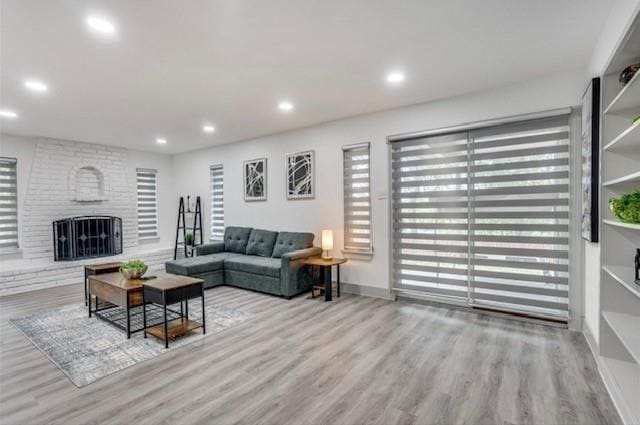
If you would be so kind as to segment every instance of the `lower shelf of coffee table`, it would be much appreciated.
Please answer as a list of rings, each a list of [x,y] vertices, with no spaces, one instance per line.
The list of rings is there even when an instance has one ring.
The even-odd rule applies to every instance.
[[[178,318],[167,322],[167,332],[170,339],[174,339],[203,326],[198,322],[184,318]],[[146,333],[161,339],[165,340],[164,329],[164,324],[159,324],[152,327],[146,328]]]

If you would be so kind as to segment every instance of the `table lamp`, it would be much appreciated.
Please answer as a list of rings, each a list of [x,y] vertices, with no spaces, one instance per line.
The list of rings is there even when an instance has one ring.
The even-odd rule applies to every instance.
[[[333,258],[329,255],[329,251],[333,249],[333,230],[322,230],[322,238],[321,247],[323,251],[322,256],[323,260],[330,260]]]

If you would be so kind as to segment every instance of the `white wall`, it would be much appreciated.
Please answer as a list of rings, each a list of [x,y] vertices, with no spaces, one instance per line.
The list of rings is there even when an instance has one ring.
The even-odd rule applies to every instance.
[[[328,228],[335,231],[335,256],[342,246],[343,207],[342,198],[342,145],[371,141],[372,211],[374,255],[370,261],[351,261],[344,266],[342,279],[346,282],[388,290],[390,286],[389,277],[389,199],[389,162],[386,136],[456,125],[471,122],[577,105],[584,85],[583,69],[538,80],[494,90],[336,121],[313,127],[231,144],[223,145],[174,156],[175,187],[180,195],[201,195],[205,200],[205,215],[209,213],[209,165],[224,164],[225,192],[225,224],[251,226],[277,230],[310,231],[315,233],[317,245],[321,229]],[[311,149],[316,151],[316,199],[301,201],[287,201],[285,197],[285,175],[284,162],[286,154]],[[268,157],[268,201],[244,203],[242,183],[242,161],[261,157]]]
[[[584,86],[591,78],[602,76],[616,49],[631,24],[634,17],[640,8],[640,0],[616,0],[592,54]],[[584,310],[585,314],[584,325],[597,344],[599,344],[600,292],[600,244],[584,241]]]

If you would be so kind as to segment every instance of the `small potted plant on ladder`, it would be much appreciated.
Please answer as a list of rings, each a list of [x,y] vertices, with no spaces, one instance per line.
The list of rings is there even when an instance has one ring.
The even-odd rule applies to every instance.
[[[191,257],[193,250],[194,241],[193,234],[190,232],[186,232],[184,237],[184,241],[187,248],[187,252]]]

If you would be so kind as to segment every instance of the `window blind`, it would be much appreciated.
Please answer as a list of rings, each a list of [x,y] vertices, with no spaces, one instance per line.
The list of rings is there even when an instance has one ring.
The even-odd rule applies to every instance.
[[[17,160],[12,158],[0,157],[0,249],[5,248],[18,248],[18,222],[17,199]]]
[[[471,297],[473,304],[568,319],[569,228],[569,139],[568,116],[486,129],[471,132],[470,193],[473,200],[470,211],[471,251],[470,273]]]
[[[344,226],[344,249],[348,251],[371,253],[372,249],[371,218],[370,185],[370,147],[369,143],[343,147]]]
[[[392,161],[393,221],[393,259],[395,284],[397,288],[417,291],[464,300],[468,299],[468,281],[467,276],[469,235],[468,230],[468,150],[466,134],[451,134],[393,144]]]
[[[137,202],[138,224],[138,234],[140,239],[149,238],[153,238],[158,236],[158,213],[157,190],[157,171],[150,169],[137,169]]]
[[[211,205],[210,240],[223,240],[224,230],[224,204],[223,200],[224,194],[224,184],[223,165],[210,166],[211,201]]]
[[[569,138],[568,115],[487,128],[454,134],[401,141],[392,143],[393,215],[393,271],[395,287],[463,301],[471,305],[566,320],[568,315],[569,231]]]

